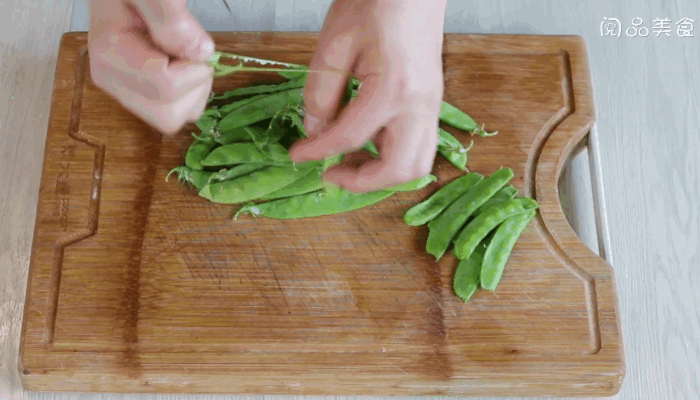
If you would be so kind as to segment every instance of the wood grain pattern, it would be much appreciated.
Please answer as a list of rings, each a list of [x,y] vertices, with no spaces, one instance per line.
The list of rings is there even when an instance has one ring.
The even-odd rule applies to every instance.
[[[603,16],[615,16],[626,22],[639,15],[650,28],[652,17],[699,18],[700,3],[689,0],[671,2],[615,0],[609,1],[596,0],[575,3],[546,0],[539,2],[498,2],[479,0],[471,2],[449,1],[445,24],[446,32],[534,34],[578,34],[587,39],[598,119],[590,137],[591,167],[598,178],[594,193],[606,206],[602,221],[602,231],[611,238],[605,254],[615,269],[620,291],[620,302],[628,370],[622,389],[614,400],[698,399],[700,388],[697,372],[700,368],[699,301],[691,283],[697,282],[700,262],[695,246],[682,245],[697,238],[687,227],[700,226],[700,213],[695,212],[693,200],[700,195],[700,164],[697,101],[700,96],[700,70],[690,67],[699,63],[700,51],[697,40],[601,37],[598,29]],[[0,44],[0,170],[0,186],[12,188],[0,194],[0,303],[0,398],[15,400],[145,400],[304,399],[304,396],[269,396],[36,393],[22,390],[16,366],[19,336],[40,169],[35,167],[41,163],[59,38],[62,32],[88,30],[86,0],[56,0],[43,7],[33,0],[0,1],[0,20],[5,28]],[[592,248],[596,247],[595,224],[591,218],[592,208],[586,152],[577,156],[565,171],[564,201],[574,230]],[[259,0],[274,5],[275,15],[251,15],[255,21],[249,25],[254,31],[272,26],[274,30],[319,30],[330,0]],[[239,31],[238,22],[222,13],[217,1],[188,0],[189,7],[207,30]],[[251,0],[227,0],[234,14]],[[683,195],[673,196],[680,187]],[[398,397],[415,400],[419,397]]]
[[[516,170],[515,185],[542,204],[541,215],[517,246],[497,293],[482,292],[466,306],[452,294],[451,281],[456,259],[451,255],[436,263],[424,252],[425,229],[404,226],[401,213],[440,186],[396,196],[376,206],[353,213],[301,221],[252,220],[230,221],[231,207],[212,205],[186,188],[162,178],[181,161],[191,138],[184,134],[170,138],[156,134],[94,87],[89,78],[83,33],[63,36],[45,155],[20,354],[23,381],[31,390],[281,393],[548,395],[552,394],[611,395],[619,389],[624,371],[613,275],[610,267],[580,242],[563,215],[557,189],[562,168],[574,146],[584,137],[595,119],[584,43],[576,37],[446,35],[444,60],[446,99],[501,133],[497,137],[477,141],[470,168],[488,175],[504,164]],[[315,34],[218,34],[214,35],[219,49],[306,64],[315,45]],[[215,90],[251,83],[256,77],[242,75],[216,81]],[[434,169],[442,185],[460,173],[439,160]],[[335,380],[331,386],[320,377],[327,374]]]

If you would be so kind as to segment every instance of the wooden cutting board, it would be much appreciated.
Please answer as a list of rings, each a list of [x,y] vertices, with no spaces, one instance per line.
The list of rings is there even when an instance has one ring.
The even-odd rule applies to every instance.
[[[438,156],[433,170],[440,180],[419,192],[397,194],[379,204],[351,213],[304,220],[230,219],[236,207],[211,204],[175,179],[164,181],[169,170],[183,162],[194,125],[169,138],[156,133],[95,87],[90,78],[85,33],[68,33],[61,41],[41,182],[20,351],[22,379],[27,389],[43,391],[428,395],[608,396],[618,392],[625,373],[613,269],[579,241],[562,212],[556,185],[563,165],[594,123],[594,109],[584,40],[572,36],[446,35],[444,49],[445,98],[499,135],[484,139],[449,128],[465,145],[474,140],[469,169],[487,175],[503,166],[512,167],[520,193],[536,198],[543,207],[517,244],[496,293],[481,291],[466,305],[451,290],[456,259],[451,252],[438,262],[424,251],[428,228],[405,226],[402,213],[462,173]],[[316,44],[316,34],[276,33],[215,33],[217,49],[289,62],[308,63]],[[253,83],[281,81],[269,75],[241,74],[215,80],[216,92]]]

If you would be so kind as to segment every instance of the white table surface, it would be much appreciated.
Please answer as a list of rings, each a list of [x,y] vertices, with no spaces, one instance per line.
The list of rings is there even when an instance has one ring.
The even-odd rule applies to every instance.
[[[595,252],[601,248],[616,273],[628,373],[617,399],[700,399],[700,208],[697,203],[700,195],[700,2],[696,0],[599,0],[579,1],[451,0],[448,6],[445,32],[475,33],[578,34],[587,40],[598,122],[591,136],[589,150],[575,158],[562,180],[564,200],[573,228]],[[33,393],[22,390],[17,369],[18,347],[27,274],[51,94],[61,33],[88,30],[87,0],[1,0],[0,5],[0,400],[122,400],[205,400],[238,399],[244,396]],[[208,31],[282,31],[319,30],[330,1],[294,0],[227,0],[233,12],[229,13],[221,0],[189,0],[190,8]],[[620,19],[625,30],[637,16],[649,31],[647,37],[601,36],[600,27],[604,17]],[[679,37],[674,24],[683,17],[695,20],[694,37]],[[656,19],[669,18],[673,29],[670,37],[653,33]],[[594,198],[600,203],[599,226],[595,221]],[[284,399],[297,396],[260,396],[246,397]]]

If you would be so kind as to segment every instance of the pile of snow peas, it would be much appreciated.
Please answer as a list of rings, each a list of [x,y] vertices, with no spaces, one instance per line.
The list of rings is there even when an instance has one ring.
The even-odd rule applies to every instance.
[[[177,173],[181,181],[189,182],[199,190],[199,195],[215,203],[244,204],[234,217],[244,213],[279,219],[294,219],[336,214],[351,211],[377,203],[398,192],[419,190],[436,180],[435,176],[429,175],[404,184],[363,194],[356,194],[323,182],[322,178],[324,170],[342,161],[342,156],[334,156],[321,161],[294,163],[289,157],[288,150],[295,141],[306,136],[303,121],[304,114],[303,91],[309,70],[304,66],[217,52],[211,61],[215,69],[215,77],[242,71],[275,71],[288,80],[280,84],[243,87],[217,95],[212,94],[207,108],[196,124],[200,131],[186,153],[185,164],[176,167],[167,174]],[[437,151],[461,171],[467,171],[469,147],[465,147],[458,139],[443,129],[439,129],[439,139]],[[475,135],[490,136],[470,116],[443,101],[439,120]],[[361,82],[352,76],[348,83],[344,102],[348,102],[357,96]],[[283,68],[244,67],[244,62],[279,65]],[[369,141],[362,148],[374,157],[379,155],[373,142]],[[225,65],[219,61],[223,58],[233,58],[242,61],[236,65]]]
[[[453,253],[460,259],[453,281],[454,291],[465,303],[475,294],[479,286],[493,292],[499,283],[510,255],[517,241],[535,215],[539,206],[535,200],[522,196],[517,196],[518,191],[510,182],[514,175],[510,168],[501,168],[486,178],[477,172],[470,172],[445,185],[426,200],[414,206],[405,213],[404,220],[407,225],[416,226],[427,224],[429,231],[426,247],[426,251],[438,260],[445,254],[450,244],[454,244]]]
[[[173,173],[196,188],[199,195],[215,203],[243,205],[234,215],[234,219],[244,213],[276,219],[293,219],[317,217],[348,212],[375,204],[399,192],[421,190],[438,179],[430,175],[393,187],[361,194],[353,193],[323,181],[323,174],[326,169],[342,161],[343,155],[329,157],[321,161],[293,163],[287,151],[295,141],[307,136],[303,123],[304,116],[303,93],[307,74],[313,72],[303,65],[284,63],[216,51],[210,62],[218,76],[244,71],[274,71],[288,80],[280,84],[243,87],[210,97],[208,107],[196,124],[200,131],[187,151],[184,164],[172,169],[166,179]],[[496,289],[514,245],[540,206],[533,200],[517,196],[517,189],[509,183],[513,176],[513,170],[504,167],[485,179],[480,173],[467,171],[468,155],[473,143],[466,147],[446,130],[438,127],[439,137],[437,152],[465,174],[441,188],[428,199],[408,210],[403,221],[412,226],[428,224],[429,232],[426,250],[439,260],[453,242],[455,254],[460,260],[454,279],[454,291],[466,303],[480,287],[492,291]],[[471,134],[487,137],[497,134],[487,132],[463,111],[443,101],[439,116],[440,122]],[[357,96],[361,82],[350,76],[343,101],[347,103]],[[362,148],[375,158],[379,156],[373,142],[369,141]],[[273,65],[277,68],[250,67],[244,65],[250,62]],[[220,62],[223,57],[241,61],[236,65],[226,65]]]

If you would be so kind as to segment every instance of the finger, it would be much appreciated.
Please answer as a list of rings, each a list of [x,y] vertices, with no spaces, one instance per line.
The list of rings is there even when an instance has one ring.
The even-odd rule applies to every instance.
[[[290,150],[290,155],[294,161],[300,162],[319,159],[359,149],[368,140],[376,134],[392,117],[392,113],[386,100],[384,87],[374,78],[368,78],[363,85],[362,91],[357,97],[342,113],[340,119],[325,127],[318,135],[309,137],[296,142]]]
[[[163,128],[163,132],[170,135],[175,133],[182,129],[183,125],[190,120],[192,113],[203,99],[207,100],[211,89],[208,85],[203,84],[193,90],[172,104],[168,107],[162,107],[161,115],[164,117],[161,121]]]
[[[167,135],[171,135],[177,133],[184,125],[192,114],[193,108],[202,98],[208,98],[210,88],[204,84],[197,87],[187,94],[173,103],[167,104],[151,100],[136,94],[122,102],[123,106],[141,118],[145,122],[152,127]]]
[[[146,41],[138,32],[106,32],[103,37],[95,40],[91,49],[91,71],[100,70],[101,74],[92,77],[98,85],[102,84],[112,91],[122,89],[139,94],[150,100],[170,103],[212,77],[213,69],[205,64],[195,64],[184,62],[178,62],[168,65],[168,57]]]
[[[323,27],[325,31],[320,34],[321,39],[309,66],[311,70],[323,72],[315,72],[308,74],[306,86],[304,90],[304,100],[306,112],[305,121],[305,128],[309,135],[314,135],[329,121],[333,119],[340,105],[344,92],[347,87],[350,70],[357,52],[356,41],[354,30],[341,32],[331,24]]]
[[[204,64],[194,64],[190,62],[174,62],[169,65],[163,73],[155,76],[160,88],[160,96],[163,101],[169,102],[174,101],[198,86],[212,81],[214,72],[211,66]]]
[[[210,77],[209,79],[201,84],[206,88],[205,92],[207,96],[201,96],[198,103],[193,107],[193,110],[189,117],[188,121],[192,122],[196,122],[202,115],[206,109],[207,103],[208,105],[209,95],[212,87],[213,77]]]
[[[186,0],[131,0],[132,4],[136,7],[148,26],[152,38],[156,44],[169,54],[175,57],[201,62],[208,60],[214,52],[214,44],[212,39],[188,10]]]
[[[352,168],[346,164],[342,164],[329,169],[324,176],[325,179],[350,191],[360,193],[376,190],[403,183],[429,174],[432,169],[437,143],[437,128],[426,123],[417,121],[415,116],[409,116],[398,118],[387,125],[383,140],[384,150],[380,159],[373,159],[356,168]]]
[[[96,34],[89,47],[91,76],[97,85],[110,92],[130,92],[137,93],[151,99],[159,98],[159,89],[153,80],[148,78],[149,74],[154,74],[160,71],[164,71],[168,63],[168,58],[152,45],[142,39],[140,35],[134,32],[126,31],[103,31]],[[147,79],[142,79],[143,75]]]

